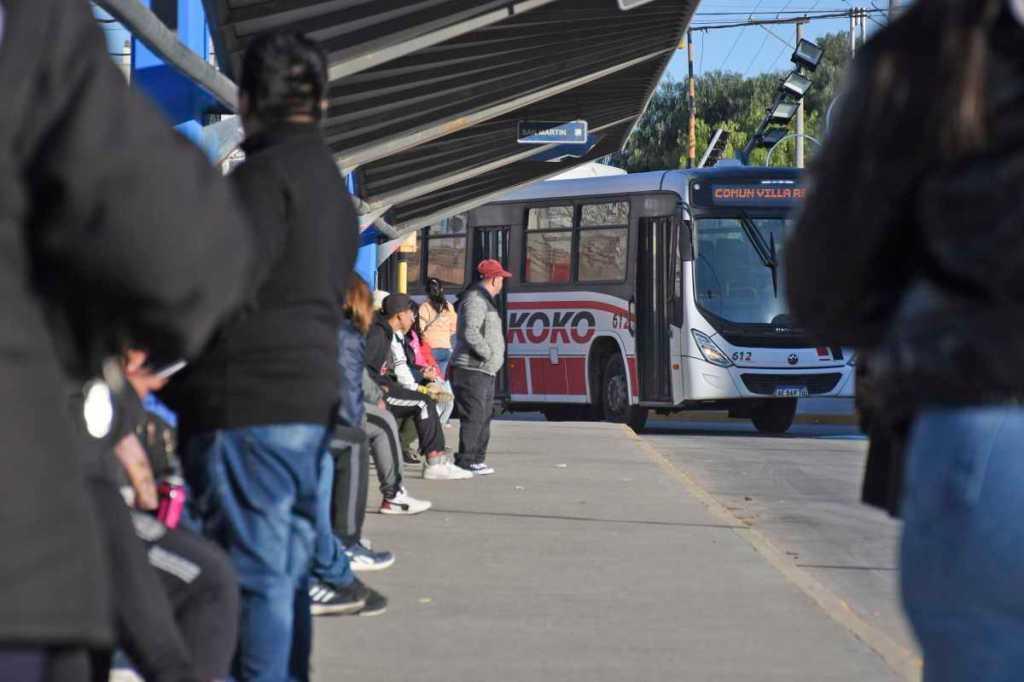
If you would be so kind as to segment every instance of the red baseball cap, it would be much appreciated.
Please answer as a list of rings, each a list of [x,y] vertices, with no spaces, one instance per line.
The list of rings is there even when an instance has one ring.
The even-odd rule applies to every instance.
[[[508,278],[512,276],[510,272],[506,271],[498,261],[493,259],[485,259],[478,264],[477,269],[479,273],[483,278],[488,279],[497,277]]]

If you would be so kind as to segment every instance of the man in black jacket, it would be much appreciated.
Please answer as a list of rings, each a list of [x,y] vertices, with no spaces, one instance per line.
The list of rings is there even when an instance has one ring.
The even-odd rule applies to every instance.
[[[247,159],[232,176],[254,225],[258,261],[247,304],[239,316],[221,329],[215,341],[185,375],[173,401],[179,413],[186,475],[207,534],[221,542],[233,560],[242,590],[242,624],[234,674],[241,680],[275,681],[307,678],[311,628],[308,587],[316,517],[318,465],[326,450],[339,393],[337,342],[343,296],[357,252],[358,220],[340,173],[322,137],[319,124],[326,105],[326,57],[314,43],[296,34],[262,36],[250,43],[243,60],[240,107],[247,138],[243,146]]]
[[[226,184],[195,148],[173,134],[165,120],[141,96],[130,91],[110,59],[88,4],[82,0],[5,0],[0,7],[0,249],[0,396],[3,449],[0,455],[0,678],[31,682],[69,662],[57,650],[105,648],[113,644],[108,578],[101,554],[101,542],[83,483],[83,451],[90,445],[77,441],[65,407],[69,388],[100,372],[100,358],[117,350],[114,338],[130,334],[171,357],[197,352],[222,313],[238,301],[250,253],[250,237]]]

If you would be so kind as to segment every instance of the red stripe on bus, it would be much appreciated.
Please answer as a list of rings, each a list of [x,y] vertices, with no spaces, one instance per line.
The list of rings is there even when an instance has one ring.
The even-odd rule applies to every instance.
[[[580,301],[536,301],[528,302],[524,301],[508,302],[508,309],[515,309],[519,310],[524,309],[534,310],[539,309],[562,309],[567,308],[599,310],[635,319],[635,316],[630,314],[625,308],[604,302],[578,300]]]
[[[631,390],[633,396],[638,396],[639,392],[638,390],[639,386],[638,380],[637,359],[634,355],[627,358],[630,376]]]

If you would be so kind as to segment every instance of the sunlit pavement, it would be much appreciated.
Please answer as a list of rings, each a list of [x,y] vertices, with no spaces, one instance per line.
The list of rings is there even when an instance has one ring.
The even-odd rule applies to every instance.
[[[407,468],[409,492],[434,501],[435,509],[415,518],[369,516],[366,531],[376,547],[395,550],[399,562],[386,572],[363,574],[367,582],[390,597],[389,612],[375,618],[341,617],[316,620],[315,678],[319,680],[616,680],[901,680],[877,652],[851,632],[849,622],[824,608],[759,545],[747,521],[705,499],[682,467],[720,457],[722,462],[756,461],[755,450],[765,450],[769,463],[798,455],[781,454],[814,446],[835,453],[822,460],[844,473],[826,475],[827,485],[793,475],[789,483],[768,464],[749,465],[768,480],[746,490],[728,491],[724,478],[706,478],[723,499],[748,495],[751,514],[777,497],[764,492],[780,485],[801,493],[802,504],[834,494],[840,517],[853,508],[856,491],[842,489],[864,443],[814,438],[766,439],[687,424],[685,430],[664,423],[641,439],[617,424],[496,421],[490,461],[499,473],[470,481],[427,482]],[[801,563],[828,564],[873,558],[823,553],[793,558]],[[891,580],[892,556],[886,564],[871,564]],[[703,463],[692,479],[717,468]],[[450,428],[445,435],[454,442],[457,431]],[[806,540],[807,549],[826,545]],[[828,535],[828,518],[818,534]]]

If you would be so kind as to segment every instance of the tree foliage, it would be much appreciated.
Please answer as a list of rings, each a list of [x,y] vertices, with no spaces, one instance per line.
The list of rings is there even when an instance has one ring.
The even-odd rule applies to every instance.
[[[732,133],[725,156],[732,156],[746,144],[774,100],[779,84],[788,72],[767,73],[748,78],[734,72],[712,71],[696,77],[696,120],[697,160],[703,155],[715,130],[720,127]],[[687,162],[688,120],[687,83],[667,78],[658,88],[624,149],[610,158],[610,163],[631,172],[685,167]],[[812,76],[812,86],[805,97],[805,132],[820,141],[828,109],[842,85],[842,79],[849,62],[848,32],[825,35],[818,43],[824,50],[823,60]],[[772,155],[772,165],[795,165],[795,141],[790,140],[780,145]],[[751,156],[750,164],[765,164],[768,149],[757,149]],[[807,158],[813,157],[816,145],[807,140],[805,147]]]

